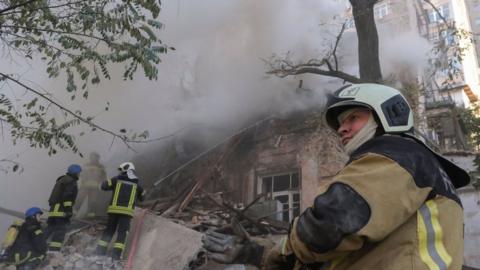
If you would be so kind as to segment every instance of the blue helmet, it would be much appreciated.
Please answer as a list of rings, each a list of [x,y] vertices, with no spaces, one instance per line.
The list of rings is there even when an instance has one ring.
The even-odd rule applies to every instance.
[[[72,174],[78,174],[80,173],[82,169],[80,165],[76,164],[73,164],[68,167],[67,173]]]
[[[32,207],[28,209],[25,213],[25,217],[27,218],[33,216],[35,216],[37,214],[43,214],[43,212],[40,208],[36,207]]]

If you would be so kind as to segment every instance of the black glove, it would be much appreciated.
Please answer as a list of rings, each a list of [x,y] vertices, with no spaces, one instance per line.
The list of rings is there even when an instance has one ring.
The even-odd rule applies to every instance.
[[[260,267],[264,251],[264,247],[252,241],[246,240],[242,241],[239,237],[218,233],[211,231],[207,231],[202,240],[204,248],[209,251],[208,257],[220,263],[230,263],[251,264]]]

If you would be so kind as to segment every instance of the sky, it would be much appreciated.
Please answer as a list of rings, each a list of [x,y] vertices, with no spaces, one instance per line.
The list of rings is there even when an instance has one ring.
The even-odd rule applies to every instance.
[[[94,115],[97,123],[116,132],[122,128],[138,131],[148,130],[151,138],[161,137],[184,129],[193,130],[198,127],[212,132],[199,134],[208,146],[214,144],[262,115],[280,114],[300,109],[324,106],[326,92],[333,90],[340,85],[340,81],[313,75],[301,75],[284,79],[265,75],[267,68],[263,60],[274,54],[283,55],[288,53],[298,61],[322,56],[332,45],[341,23],[339,15],[346,10],[346,2],[339,0],[306,0],[302,1],[284,0],[206,0],[202,1],[186,0],[162,1],[162,10],[159,20],[166,26],[158,35],[163,42],[177,49],[163,56],[159,68],[158,81],[148,81],[140,71],[132,81],[123,81],[121,77],[122,69],[117,66],[112,67],[112,78],[91,89],[88,100],[78,98],[71,102],[65,90],[65,82],[62,78],[48,79],[42,62],[38,60],[27,62],[21,59],[8,59],[3,55],[0,70],[7,73],[16,72],[32,87],[48,90],[56,100],[74,110],[81,109],[84,115]],[[20,173],[0,174],[0,206],[21,211],[31,206],[47,207],[47,199],[56,178],[65,172],[67,165],[74,163],[84,164],[86,160],[73,153],[64,152],[49,157],[44,150],[31,148],[26,144],[21,142],[14,146],[6,131],[0,138],[0,158],[14,159],[22,164],[24,171]],[[76,139],[81,151],[86,154],[92,151],[99,153],[109,175],[113,175],[119,163],[132,159],[136,154],[160,148],[165,142],[135,145],[136,153],[130,150],[117,140],[112,142],[112,137],[98,132],[89,132],[88,128],[83,127],[87,134]],[[424,52],[429,48],[418,37],[402,35],[386,39],[381,46],[386,72],[394,70],[394,66],[388,64],[399,59],[414,62],[424,61]],[[356,40],[352,38],[341,44],[341,48],[351,64],[356,62]],[[13,87],[1,87],[0,92],[20,100],[31,98],[23,90]],[[298,96],[294,91],[303,79],[303,87],[312,90],[313,96],[307,98]],[[4,230],[11,223],[11,218],[0,215],[0,230]],[[347,64],[346,70],[357,73],[356,66]],[[104,111],[107,101],[110,105],[108,111]]]

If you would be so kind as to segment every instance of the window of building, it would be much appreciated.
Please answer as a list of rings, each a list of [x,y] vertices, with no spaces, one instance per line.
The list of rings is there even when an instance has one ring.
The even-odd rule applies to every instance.
[[[299,174],[296,172],[290,173],[266,176],[261,178],[262,187],[261,189],[261,193],[268,193],[272,199],[279,201],[282,205],[282,220],[287,222],[291,222],[295,216],[299,216],[300,212],[300,183]]]
[[[456,36],[452,35],[451,31],[443,30],[442,29],[440,36],[444,39],[445,45],[450,46],[454,45],[455,41],[455,37]]]
[[[389,14],[388,3],[384,2],[385,3],[380,3],[376,5],[375,4],[374,10],[374,14],[375,18],[380,19],[384,17]]]
[[[352,18],[347,18],[345,22],[345,29],[351,29],[355,27],[354,19]]]
[[[439,39],[439,35],[438,31],[431,31],[429,34],[429,40],[432,41],[438,41]]]
[[[449,4],[445,4],[437,7],[438,11],[438,13],[436,10],[432,9],[428,10],[428,18],[430,23],[440,22],[442,20],[439,14],[439,12],[441,16],[447,20],[450,18]]]

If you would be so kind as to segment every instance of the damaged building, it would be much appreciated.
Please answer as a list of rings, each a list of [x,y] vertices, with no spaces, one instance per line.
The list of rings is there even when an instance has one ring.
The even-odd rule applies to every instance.
[[[260,195],[266,200],[278,201],[277,214],[271,217],[285,222],[289,222],[311,204],[315,196],[317,188],[320,182],[331,178],[340,170],[347,160],[337,138],[329,128],[323,124],[321,112],[304,112],[282,117],[275,117],[259,123],[239,133],[223,144],[204,155],[195,162],[183,168],[176,173],[160,180],[159,184],[155,187],[156,192],[152,193],[151,198],[165,197],[169,194],[176,194],[177,210],[183,210],[186,205],[186,201],[199,189],[207,190],[212,193],[223,192],[225,198],[240,207],[247,205]]]

